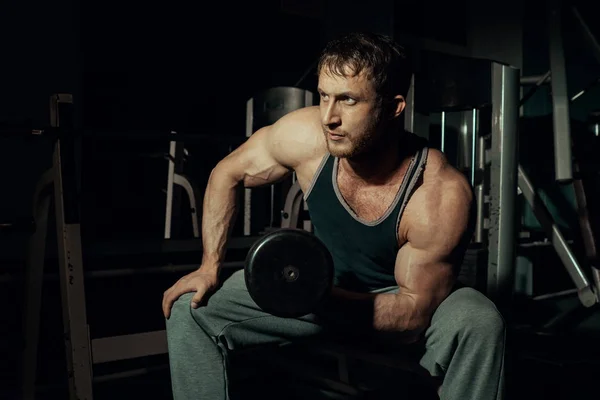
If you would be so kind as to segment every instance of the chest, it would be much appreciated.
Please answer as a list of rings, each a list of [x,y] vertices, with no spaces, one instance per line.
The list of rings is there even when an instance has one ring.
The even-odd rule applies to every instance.
[[[337,181],[339,193],[345,202],[360,219],[370,222],[377,220],[384,216],[387,212],[394,204],[399,190],[400,184],[394,183],[383,185],[367,185],[361,184],[340,174]]]
[[[398,196],[400,190],[401,182],[397,182],[382,186],[372,186],[360,185],[350,179],[344,179],[341,175],[338,179],[338,188],[341,198],[357,217],[364,222],[370,223],[379,220],[395,208],[401,200]],[[406,241],[406,233],[409,219],[407,215],[410,202],[406,206],[401,218],[397,233],[398,244],[400,248]]]

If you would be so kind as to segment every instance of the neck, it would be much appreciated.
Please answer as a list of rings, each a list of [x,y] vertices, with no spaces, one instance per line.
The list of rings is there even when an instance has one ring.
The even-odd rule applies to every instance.
[[[344,159],[347,171],[352,177],[373,183],[382,183],[393,177],[398,170],[398,166],[405,160],[405,151],[400,150],[400,142],[404,135],[399,135],[396,132],[386,135],[383,139],[367,152],[358,156]]]

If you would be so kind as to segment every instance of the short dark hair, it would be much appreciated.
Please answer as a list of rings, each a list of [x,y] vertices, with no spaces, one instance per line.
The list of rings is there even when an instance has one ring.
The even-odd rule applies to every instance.
[[[353,32],[334,39],[327,43],[320,56],[317,68],[318,75],[326,67],[331,73],[341,76],[345,76],[345,67],[350,67],[356,75],[364,71],[369,79],[374,81],[376,92],[383,98],[400,94],[406,98],[409,88],[412,75],[412,67],[404,48],[389,37],[381,34],[366,32]]]

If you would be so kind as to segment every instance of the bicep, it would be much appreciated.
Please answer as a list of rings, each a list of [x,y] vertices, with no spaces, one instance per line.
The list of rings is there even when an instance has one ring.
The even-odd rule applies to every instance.
[[[430,313],[447,297],[455,283],[457,268],[472,234],[471,223],[473,217],[472,212],[472,198],[468,189],[460,188],[444,188],[444,198],[435,199],[436,205],[424,211],[419,220],[413,222],[408,234],[408,241],[398,252],[395,269],[395,276],[401,291],[413,297],[415,301],[425,313]]]
[[[453,265],[444,252],[414,247],[408,242],[399,250],[396,261],[395,272],[395,277],[402,294],[410,296],[422,311],[426,313],[436,308],[449,293],[454,283]]]

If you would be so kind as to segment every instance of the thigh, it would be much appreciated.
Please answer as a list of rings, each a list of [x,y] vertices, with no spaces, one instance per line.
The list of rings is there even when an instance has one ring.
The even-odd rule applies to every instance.
[[[445,299],[434,313],[430,325],[425,333],[424,342],[424,353],[421,363],[431,374],[436,376],[443,375],[454,361],[458,362],[456,355],[465,353],[463,347],[467,350],[475,350],[469,347],[475,347],[482,351],[484,347],[503,347],[505,323],[503,318],[493,302],[480,292],[472,288],[463,287],[456,290]]]
[[[230,350],[242,349],[258,345],[283,343],[298,339],[313,337],[321,333],[322,328],[313,314],[298,318],[283,318],[274,316],[261,310],[252,299],[246,287],[243,270],[238,270],[224,281],[222,285],[208,300],[204,306],[194,309],[189,306],[193,294],[188,294],[181,297],[177,302],[183,302],[185,307],[189,307],[191,317],[208,335],[224,345]]]

